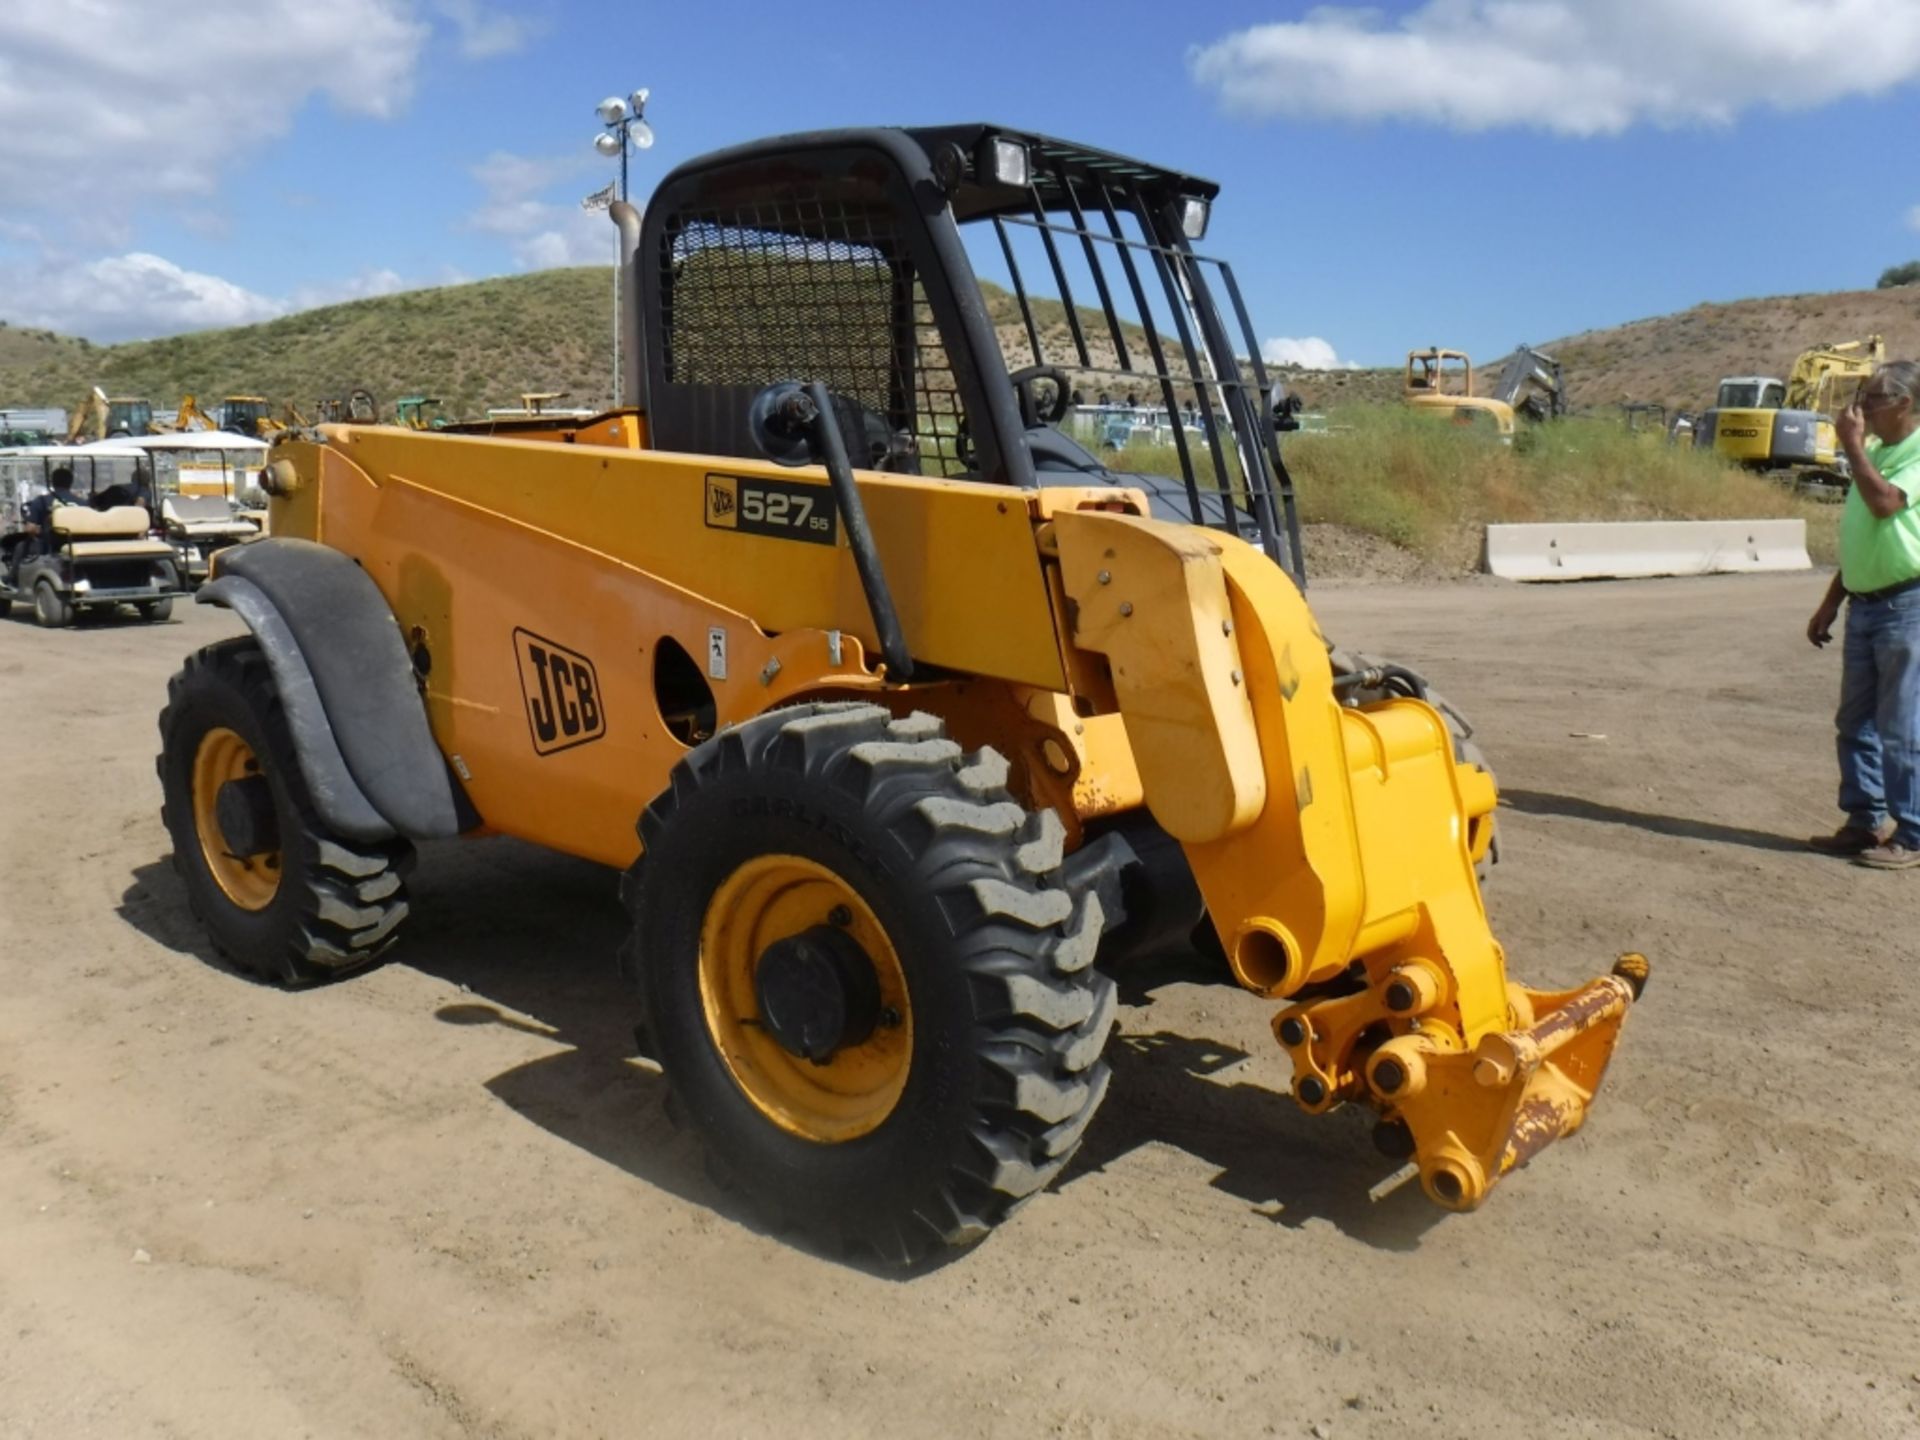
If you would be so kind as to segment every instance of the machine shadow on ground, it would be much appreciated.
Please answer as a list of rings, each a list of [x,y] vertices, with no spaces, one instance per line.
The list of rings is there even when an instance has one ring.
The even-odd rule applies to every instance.
[[[666,1115],[666,1083],[644,1054],[634,1032],[640,1004],[614,960],[627,929],[614,871],[507,839],[429,844],[409,882],[411,910],[405,937],[390,960],[466,992],[433,1012],[436,1020],[480,1031],[498,1027],[539,1036],[566,1048],[505,1070],[486,1082],[488,1091],[522,1118],[639,1179],[759,1233],[769,1233],[748,1204],[708,1176],[697,1141],[675,1129]],[[1322,1218],[1365,1244],[1409,1249],[1440,1215],[1411,1184],[1376,1204],[1367,1189],[1392,1168],[1368,1143],[1368,1119],[1357,1110],[1327,1118],[1308,1117],[1283,1093],[1250,1083],[1224,1084],[1211,1077],[1247,1055],[1205,1038],[1162,1033],[1116,1036],[1109,1049],[1114,1085],[1057,1189],[1148,1144],[1168,1144],[1220,1169],[1212,1184],[1289,1227]],[[169,859],[138,867],[118,909],[125,922],[169,950],[193,957],[242,983],[257,983],[220,960],[193,917]],[[890,1279],[904,1276],[858,1256],[823,1256]]]
[[[1322,1117],[1302,1112],[1289,1094],[1247,1081],[1223,1083],[1214,1076],[1248,1058],[1245,1051],[1203,1038],[1160,1031],[1116,1036],[1106,1052],[1114,1073],[1112,1089],[1059,1184],[1068,1186],[1080,1175],[1096,1172],[1149,1143],[1177,1148],[1219,1170],[1210,1184],[1289,1229],[1319,1219],[1364,1244],[1397,1252],[1415,1249],[1424,1233],[1445,1216],[1412,1180],[1375,1202],[1369,1189],[1398,1167],[1378,1154],[1370,1139],[1372,1112],[1354,1105]]]
[[[1500,805],[1528,815],[1574,819],[1633,828],[1668,837],[1742,846],[1760,850],[1801,854],[1807,850],[1803,839],[1708,821],[1626,809],[1577,797],[1544,792],[1506,789],[1501,792]]]

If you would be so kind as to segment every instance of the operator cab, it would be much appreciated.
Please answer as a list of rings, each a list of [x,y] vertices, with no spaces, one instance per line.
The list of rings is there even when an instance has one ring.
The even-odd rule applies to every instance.
[[[1472,368],[1469,356],[1464,353],[1432,347],[1425,351],[1408,352],[1404,388],[1409,396],[1441,395],[1467,397],[1473,396]]]
[[[107,401],[106,433],[108,438],[130,437],[135,438],[157,433],[154,428],[152,403],[145,399],[115,397]]]
[[[232,396],[226,398],[219,408],[219,429],[248,437],[257,437],[262,433],[263,423],[269,420],[269,404],[263,396]]]
[[[1749,376],[1745,377],[1729,377],[1721,381],[1715,409],[1777,409],[1785,407],[1786,395],[1785,383],[1777,378]]]
[[[1280,456],[1274,415],[1286,396],[1267,371],[1236,282],[1225,263],[1196,254],[1218,186],[1204,179],[1051,138],[987,125],[819,132],[754,143],[691,161],[668,175],[648,206],[633,261],[643,334],[640,396],[651,444],[664,450],[761,458],[750,417],[756,396],[784,381],[824,384],[855,467],[1013,485],[1112,485],[1147,490],[1156,516],[1237,532],[1302,577],[1291,485]],[[1074,392],[1133,394],[1123,425],[1074,401]]]

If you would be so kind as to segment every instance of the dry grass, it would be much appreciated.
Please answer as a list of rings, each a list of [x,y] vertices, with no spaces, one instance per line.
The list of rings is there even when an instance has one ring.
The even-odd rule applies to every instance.
[[[1580,417],[1537,428],[1525,427],[1513,446],[1397,408],[1362,405],[1332,414],[1333,433],[1292,435],[1283,446],[1305,523],[1335,525],[1383,538],[1443,570],[1477,569],[1484,525],[1489,523],[1726,518],[1805,518],[1815,560],[1831,559],[1839,507],[1798,495],[1784,483],[1738,470],[1708,452],[1672,448],[1655,438],[1630,434],[1616,421]],[[1179,474],[1171,447],[1137,445],[1104,457],[1113,468],[1133,473]],[[1212,468],[1202,453],[1199,470],[1210,485]]]
[[[1285,449],[1305,521],[1350,526],[1388,539],[1449,568],[1473,568],[1487,523],[1804,517],[1816,560],[1833,554],[1838,507],[1799,495],[1784,483],[1731,467],[1709,452],[1674,448],[1608,420],[1575,418],[1523,432],[1512,446],[1396,409],[1364,408],[1336,416],[1337,434],[1296,436]]]

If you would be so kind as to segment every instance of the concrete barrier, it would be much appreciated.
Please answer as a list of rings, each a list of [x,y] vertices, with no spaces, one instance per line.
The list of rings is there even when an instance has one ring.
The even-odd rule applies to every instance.
[[[1544,581],[1786,571],[1811,569],[1804,520],[1801,519],[1515,524],[1486,526],[1484,569],[1495,576],[1522,581]]]

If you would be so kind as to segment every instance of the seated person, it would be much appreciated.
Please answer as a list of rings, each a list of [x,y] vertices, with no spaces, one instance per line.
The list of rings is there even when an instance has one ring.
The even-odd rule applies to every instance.
[[[74,478],[70,469],[63,466],[54,470],[50,478],[50,490],[29,500],[24,507],[25,533],[37,540],[35,553],[48,554],[58,547],[52,531],[52,511],[61,506],[84,506],[86,502],[73,493]]]
[[[92,503],[95,509],[103,511],[121,506],[138,506],[147,510],[151,518],[155,512],[151,478],[144,464],[136,465],[132,480],[110,486],[94,495]]]

